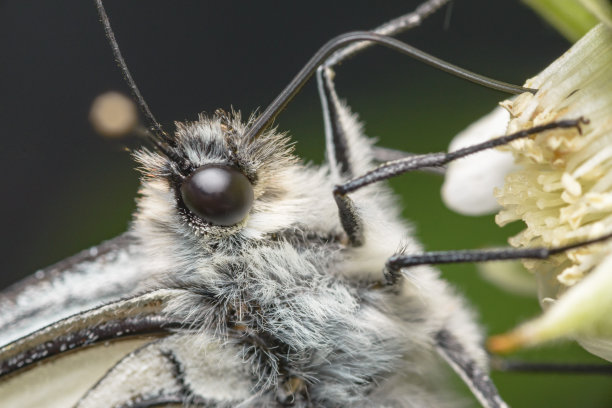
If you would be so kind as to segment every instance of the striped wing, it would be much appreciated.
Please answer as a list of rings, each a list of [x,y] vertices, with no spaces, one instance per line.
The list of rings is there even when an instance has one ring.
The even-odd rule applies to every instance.
[[[102,306],[68,317],[34,332],[0,348],[0,400],[7,406],[30,407],[71,406],[104,374],[127,353],[162,336],[168,335],[176,325],[164,318],[161,312],[165,304],[179,291],[173,290],[159,290]]]
[[[81,252],[48,268],[38,271],[33,275],[0,292],[0,347],[67,317],[91,308],[126,297],[133,292],[149,277],[146,261],[134,239],[127,233],[116,238]]]

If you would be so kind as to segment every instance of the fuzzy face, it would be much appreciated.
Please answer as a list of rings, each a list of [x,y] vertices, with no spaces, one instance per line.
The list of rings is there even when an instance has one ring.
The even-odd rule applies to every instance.
[[[171,157],[144,149],[137,151],[135,156],[143,176],[133,230],[144,238],[143,243],[156,258],[168,257],[173,265],[181,265],[181,259],[190,258],[194,253],[208,258],[212,253],[232,253],[253,244],[259,246],[269,241],[288,240],[299,246],[318,243],[342,246],[350,255],[347,260],[358,262],[363,273],[374,265],[377,269],[375,276],[364,275],[363,278],[377,279],[388,257],[404,246],[415,252],[421,247],[412,239],[389,190],[381,185],[371,186],[354,194],[358,208],[363,209],[366,232],[371,237],[359,251],[353,251],[346,245],[346,236],[340,224],[332,195],[333,185],[338,182],[338,175],[326,165],[319,167],[305,164],[292,154],[292,146],[287,136],[269,130],[253,142],[241,137],[254,117],[244,124],[237,113],[230,115],[222,112],[210,118],[202,117],[197,122],[177,123],[177,132],[164,144]],[[249,213],[243,220],[232,226],[220,226],[205,222],[187,209],[179,194],[181,183],[199,167],[212,164],[226,165],[240,170],[252,183],[255,200]],[[373,167],[370,141],[361,135],[361,126],[351,114],[342,118],[355,136],[353,142],[355,147],[351,152],[358,171],[363,172]],[[352,273],[354,266],[338,267],[345,273]],[[359,255],[367,252],[376,255],[365,258]]]
[[[161,153],[141,150],[134,154],[144,174],[134,226],[136,234],[147,238],[142,240],[153,256],[160,251],[171,258],[175,270],[181,271],[181,258],[191,264],[193,255],[200,259],[208,260],[213,256],[230,255],[254,245],[259,246],[266,242],[306,235],[305,230],[313,235],[303,242],[316,240],[339,242],[341,238],[341,228],[334,215],[331,193],[326,194],[325,200],[318,202],[322,190],[331,191],[331,184],[326,180],[324,170],[305,166],[294,156],[287,138],[272,131],[267,132],[254,141],[247,141],[242,136],[246,127],[240,120],[239,113],[231,117],[216,115],[211,118],[202,117],[196,122],[177,125],[177,130],[172,139],[166,142],[172,158]],[[197,168],[208,165],[222,165],[237,169],[247,177],[253,188],[254,202],[246,217],[234,225],[227,226],[215,225],[202,219],[188,209],[181,197],[180,190],[182,184]],[[306,213],[302,208],[311,208]],[[331,224],[324,220],[334,220]]]
[[[442,328],[456,327],[467,332],[463,346],[482,363],[485,359],[478,345],[480,335],[464,305],[430,267],[418,267],[400,285],[386,288],[380,285],[385,260],[399,250],[410,253],[421,250],[400,219],[391,194],[384,185],[369,186],[353,195],[364,222],[364,245],[351,248],[341,226],[331,191],[339,176],[326,165],[319,167],[302,164],[292,153],[287,137],[270,130],[252,142],[241,137],[251,121],[243,125],[238,114],[220,114],[191,123],[177,125],[177,132],[165,144],[166,154],[142,150],[135,154],[144,175],[132,233],[137,238],[158,277],[149,286],[182,289],[184,294],[173,299],[164,313],[183,323],[183,334],[194,349],[206,350],[212,340],[234,348],[245,365],[257,403],[263,406],[290,403],[306,406],[313,402],[328,406],[387,402],[404,406],[438,406],[451,400],[447,394],[432,394],[440,379],[439,362],[434,352],[433,335]],[[246,217],[233,226],[219,226],[201,220],[184,205],[178,190],[193,171],[209,164],[230,166],[240,170],[253,185],[254,204]],[[361,126],[347,108],[341,119],[350,131],[351,152],[358,172],[373,166],[370,141],[361,134]],[[191,359],[203,359],[205,354],[192,353]]]

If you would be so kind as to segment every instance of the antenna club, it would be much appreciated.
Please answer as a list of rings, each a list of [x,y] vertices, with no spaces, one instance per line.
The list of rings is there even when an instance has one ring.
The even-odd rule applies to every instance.
[[[90,112],[89,118],[93,127],[96,132],[105,137],[112,138],[121,138],[134,130],[139,123],[137,109],[133,101],[126,96],[118,92],[111,91],[100,95],[94,99]]]

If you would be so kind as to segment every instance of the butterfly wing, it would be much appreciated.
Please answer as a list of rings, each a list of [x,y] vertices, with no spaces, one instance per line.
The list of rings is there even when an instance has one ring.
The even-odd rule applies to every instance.
[[[138,407],[160,406],[162,404],[171,404],[210,407],[235,407],[242,403],[249,407],[248,399],[257,397],[252,392],[252,382],[248,367],[241,358],[241,348],[232,344],[222,343],[205,333],[196,334],[177,334],[146,345],[130,353],[111,369],[77,404],[76,408],[98,408],[132,406],[136,403]]]
[[[44,269],[0,292],[0,347],[67,317],[91,308],[126,297],[137,289],[148,277],[148,268],[145,257],[141,252],[134,238],[127,233],[116,238],[81,252],[48,268]]]
[[[181,291],[164,289],[133,296],[151,276],[146,258],[134,238],[127,233],[49,267],[0,292],[0,400],[4,406],[61,408],[66,407],[151,406],[191,403],[194,407],[213,403],[217,406],[231,406],[250,397],[252,384],[237,347],[219,343],[206,333],[174,335],[164,339],[178,323],[170,321],[161,313],[166,303]]]
[[[0,396],[1,406],[31,408],[37,407],[58,408],[72,407],[114,364],[127,354],[151,340],[142,338],[113,343],[105,346],[86,348],[80,351],[65,354],[58,358],[54,359],[29,370],[25,370],[7,378],[0,379]]]
[[[49,406],[71,406],[117,361],[127,353],[154,340],[154,336],[167,335],[175,324],[162,316],[161,312],[166,303],[175,295],[177,291],[163,289],[108,304],[68,317],[43,328],[0,348],[0,400],[8,406],[30,407]]]

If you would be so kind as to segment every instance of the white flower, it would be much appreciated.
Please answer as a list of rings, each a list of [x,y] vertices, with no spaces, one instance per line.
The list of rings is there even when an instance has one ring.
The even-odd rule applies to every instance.
[[[442,190],[442,199],[448,207],[464,215],[479,215],[493,212],[501,208],[493,196],[494,188],[503,186],[505,174],[516,168],[512,154],[493,149],[489,149],[475,154],[467,158],[454,161],[449,164]],[[507,128],[510,116],[506,109],[499,107],[468,127],[454,138],[449,147],[449,151],[453,151],[488,140],[493,137],[503,135]]]
[[[511,245],[518,247],[554,247],[594,238],[612,232],[612,29],[600,24],[540,74],[527,82],[524,86],[539,89],[535,95],[527,93],[502,104],[512,116],[507,129],[507,134],[559,120],[585,118],[590,123],[581,126],[581,133],[576,129],[561,129],[548,131],[529,138],[514,141],[504,149],[511,152],[519,168],[507,174],[503,187],[496,190],[495,195],[502,209],[496,216],[496,222],[501,225],[520,220],[526,224],[526,229],[510,240]],[[508,334],[491,338],[491,349],[502,351],[559,338],[574,338],[590,351],[612,361],[612,242],[572,250],[543,261],[524,261],[526,268],[535,274],[541,303],[545,311],[544,315],[521,326]],[[494,164],[498,172],[507,172],[507,165]],[[450,173],[448,179],[458,177]],[[485,171],[496,171],[490,167]]]

